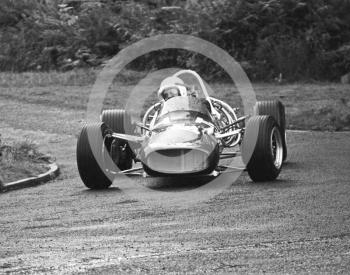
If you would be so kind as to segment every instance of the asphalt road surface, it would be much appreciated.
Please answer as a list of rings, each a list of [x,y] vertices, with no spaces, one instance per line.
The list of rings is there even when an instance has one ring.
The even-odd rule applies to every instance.
[[[262,184],[252,183],[245,172],[220,194],[209,200],[189,207],[157,207],[146,201],[138,201],[119,190],[117,181],[110,189],[103,191],[88,191],[78,177],[75,162],[75,127],[80,127],[83,114],[72,110],[64,113],[54,107],[37,106],[27,103],[12,102],[3,98],[0,105],[0,126],[3,136],[15,139],[17,135],[25,136],[38,142],[42,150],[54,155],[62,169],[62,175],[55,181],[40,186],[0,194],[0,273],[106,273],[162,273],[166,272],[211,273],[243,272],[252,273],[350,273],[350,133],[288,132],[289,158],[278,180]]]

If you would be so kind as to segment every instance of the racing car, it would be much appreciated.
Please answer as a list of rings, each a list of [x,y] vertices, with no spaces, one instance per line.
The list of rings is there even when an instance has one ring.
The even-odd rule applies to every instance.
[[[238,111],[222,100],[210,96],[203,80],[194,70],[181,70],[162,81],[157,92],[159,100],[146,110],[140,121],[132,121],[130,113],[123,109],[112,109],[102,111],[100,122],[84,125],[78,138],[76,154],[79,173],[84,185],[91,189],[105,189],[111,185],[117,174],[130,174],[141,170],[143,176],[162,177],[195,176],[207,175],[218,176],[224,170],[220,163],[221,159],[233,158],[240,152],[244,165],[243,169],[247,171],[251,179],[255,182],[275,180],[279,175],[287,155],[287,150],[285,134],[285,109],[282,103],[277,100],[260,101],[254,105],[254,116],[238,116]],[[195,79],[197,85],[189,85],[184,79],[186,75]]]

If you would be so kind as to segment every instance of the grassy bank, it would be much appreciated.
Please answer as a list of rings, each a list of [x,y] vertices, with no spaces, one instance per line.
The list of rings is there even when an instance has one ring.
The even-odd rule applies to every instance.
[[[294,83],[290,84],[262,83],[252,83],[258,100],[271,99],[279,99],[286,105],[287,124],[290,129],[337,131],[350,130],[350,86],[336,83],[328,83],[319,82],[315,83]],[[0,97],[15,99],[24,102],[37,103],[45,105],[59,106],[66,109],[77,109],[82,110],[86,108],[91,88],[98,72],[91,70],[79,70],[63,73],[52,72],[48,73],[26,73],[16,74],[4,73],[0,74]],[[125,103],[132,88],[144,77],[145,73],[125,71],[115,79],[105,100],[105,108],[122,107]],[[216,97],[225,100],[233,106],[241,106],[241,99],[234,85],[227,83],[209,83]],[[152,101],[159,83],[153,83],[149,88],[155,93],[148,101]]]
[[[11,182],[17,180],[37,175],[47,171],[47,159],[43,155],[38,152],[35,144],[27,140],[21,142],[13,143],[7,142],[6,140],[2,140],[0,135],[0,178],[3,183]]]

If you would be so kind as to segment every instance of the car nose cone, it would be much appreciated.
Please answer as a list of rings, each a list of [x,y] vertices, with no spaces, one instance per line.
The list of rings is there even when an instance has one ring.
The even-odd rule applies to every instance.
[[[151,169],[158,172],[165,173],[181,174],[184,173],[196,173],[207,169],[210,165],[212,157],[212,153],[215,149],[217,144],[213,136],[203,133],[202,130],[197,127],[193,126],[180,127],[176,126],[171,126],[164,130],[153,134],[144,148],[141,161]]]

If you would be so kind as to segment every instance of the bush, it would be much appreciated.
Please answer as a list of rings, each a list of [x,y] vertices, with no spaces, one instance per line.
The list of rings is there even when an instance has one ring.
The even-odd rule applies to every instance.
[[[177,33],[195,35],[210,41],[226,50],[237,60],[247,65],[249,76],[256,79],[272,79],[280,74],[286,79],[293,80],[307,78],[335,80],[350,70],[349,52],[350,38],[350,1],[346,0],[222,0],[184,1],[178,0],[156,1],[108,0],[91,2],[62,0],[53,0],[44,5],[36,0],[3,0],[0,10],[0,70],[5,71],[40,70],[56,69],[61,70],[69,70],[76,67],[86,67],[97,66],[126,46],[145,37],[165,33]],[[218,66],[208,66],[201,56],[183,51],[167,50],[146,55],[133,65],[140,69],[152,67],[159,68],[169,65],[187,66],[216,77],[225,77]]]

